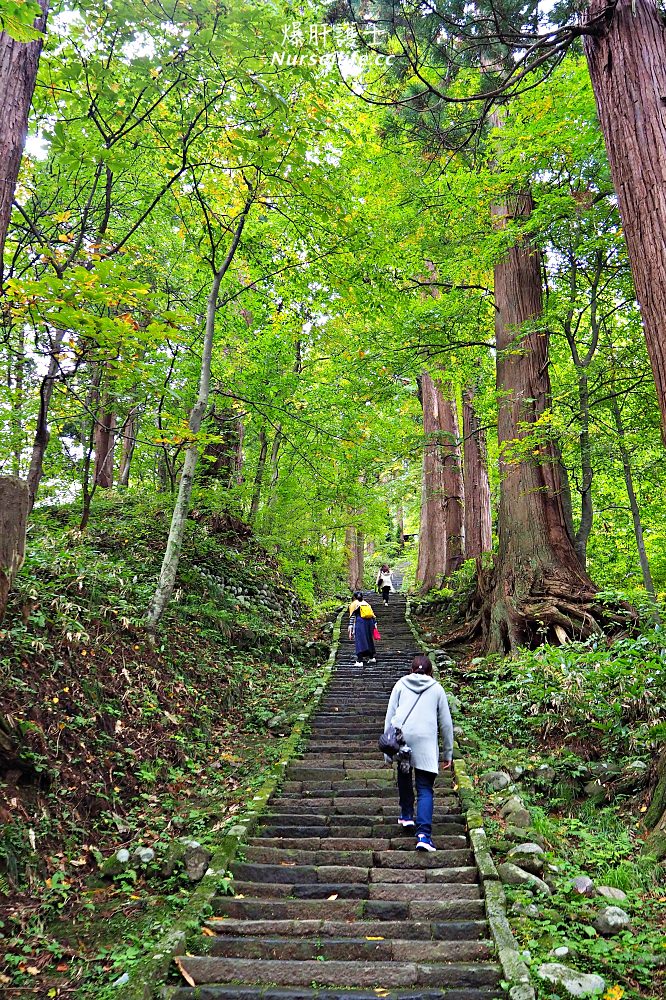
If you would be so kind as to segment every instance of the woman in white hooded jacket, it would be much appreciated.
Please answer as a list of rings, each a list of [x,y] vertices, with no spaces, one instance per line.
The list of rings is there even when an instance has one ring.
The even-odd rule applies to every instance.
[[[408,828],[416,828],[416,850],[436,851],[432,840],[432,823],[434,804],[434,784],[440,765],[438,735],[441,733],[443,748],[441,767],[445,769],[450,768],[453,754],[453,728],[447,697],[442,687],[433,677],[432,666],[427,656],[421,654],[414,657],[410,674],[400,679],[393,688],[386,713],[385,730],[391,724],[401,728],[406,745],[411,748],[411,768],[405,773],[398,764],[397,779],[400,807],[399,825]],[[416,786],[416,814],[414,808],[414,782]]]

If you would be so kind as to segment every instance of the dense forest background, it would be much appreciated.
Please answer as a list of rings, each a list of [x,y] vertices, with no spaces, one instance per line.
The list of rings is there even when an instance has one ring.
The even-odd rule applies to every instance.
[[[571,738],[584,758],[638,758],[643,767],[615,788],[632,816],[627,858],[647,841],[656,860],[666,854],[662,620],[666,594],[664,286],[666,123],[663,17],[652,0],[577,8],[487,4],[210,2],[2,3],[0,45],[0,235],[2,298],[0,305],[0,546],[2,818],[0,887],[22,898],[8,931],[37,933],[28,895],[48,877],[52,911],[80,904],[64,873],[72,851],[93,867],[96,823],[106,838],[148,785],[169,774],[173,795],[220,752],[230,755],[224,794],[241,800],[248,789],[236,772],[283,727],[294,698],[306,702],[324,655],[319,624],[351,585],[371,587],[380,562],[396,562],[423,601],[429,627],[497,657],[491,688],[514,657],[511,696],[527,718],[560,711],[559,740]],[[13,943],[11,964],[30,982],[29,960]],[[204,694],[209,689],[225,709],[224,733]],[[195,725],[197,750],[178,739],[185,719]],[[126,746],[134,747],[140,780],[127,779]]]

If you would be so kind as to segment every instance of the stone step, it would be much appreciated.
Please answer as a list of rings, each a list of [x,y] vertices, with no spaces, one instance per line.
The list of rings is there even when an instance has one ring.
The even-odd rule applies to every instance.
[[[241,938],[223,935],[216,938],[202,938],[192,946],[196,954],[206,954],[218,957],[229,957],[280,960],[329,960],[359,961],[474,962],[492,959],[494,948],[489,940],[458,941],[442,941],[399,939],[368,940],[364,937],[351,937],[318,939],[273,937],[265,935]]]
[[[458,900],[481,899],[481,893],[478,885],[470,882],[452,882],[434,881],[411,884],[393,881],[379,882],[358,881],[332,882],[265,882],[234,880],[234,888],[238,898],[317,900],[386,900],[390,901],[433,900]]]
[[[212,984],[194,988],[186,987],[177,987],[168,991],[168,1000],[377,1000],[378,994],[371,991],[351,989],[303,988],[299,987],[285,988],[274,986],[225,984],[220,986]],[[506,994],[494,987],[466,988],[448,988],[444,995],[440,989],[428,989],[421,987],[415,991],[398,989],[381,992],[382,1000],[506,1000]]]
[[[264,919],[357,919],[398,920],[407,919],[438,920],[480,920],[484,914],[484,905],[481,899],[453,900],[395,900],[303,899],[273,899],[225,897],[213,897],[212,906],[215,915],[255,920]]]
[[[297,919],[262,919],[250,920],[225,917],[212,917],[205,923],[208,928],[226,936],[261,936],[318,938],[369,937],[396,938],[414,940],[474,941],[484,939],[489,931],[485,920],[453,920],[437,922],[418,921],[363,920]]]
[[[288,840],[317,838],[340,841],[334,847],[344,849],[367,848],[376,850],[389,849],[397,841],[402,840],[397,849],[404,847],[414,848],[414,831],[399,827],[396,822],[369,822],[362,826],[346,826],[342,824],[320,825],[300,824],[292,825],[281,823],[270,823],[263,827],[261,833],[267,839],[283,839]],[[433,836],[438,847],[452,849],[466,847],[468,842],[464,835],[448,835],[448,827],[435,823],[433,827]],[[359,843],[363,838],[372,841],[387,840],[386,844],[372,843]],[[347,838],[348,844],[342,843]],[[295,846],[289,843],[284,846]]]
[[[412,835],[399,837],[351,837],[333,833],[339,828],[330,828],[328,836],[288,836],[270,835],[265,831],[263,836],[249,838],[248,844],[299,850],[320,850],[345,851],[367,850],[383,852],[393,850],[414,852],[414,840]],[[466,849],[469,845],[465,836],[436,836],[436,845],[439,849],[446,850]]]
[[[186,971],[195,983],[219,983],[243,981],[250,984],[293,985],[309,986],[315,984],[335,986],[402,987],[421,985],[428,986],[497,986],[500,980],[500,968],[492,963],[460,963],[430,964],[402,961],[380,962],[327,961],[307,960],[301,961],[180,956],[179,966]]]
[[[478,873],[475,866],[428,868],[388,868],[345,865],[332,865],[310,866],[285,863],[271,864],[260,864],[248,862],[235,862],[231,867],[234,878],[241,882],[268,883],[281,883],[293,885],[343,883],[448,883],[465,883],[474,884],[478,883]]]
[[[462,867],[473,865],[473,856],[471,850],[439,850],[435,853],[399,851],[389,851],[375,852],[368,850],[346,851],[321,849],[317,850],[304,850],[261,846],[263,841],[259,840],[258,844],[244,847],[244,853],[249,863],[286,866],[301,865],[308,867],[329,866],[349,866],[367,869],[374,865],[381,866],[376,869],[378,873],[383,870],[419,870],[452,867]]]

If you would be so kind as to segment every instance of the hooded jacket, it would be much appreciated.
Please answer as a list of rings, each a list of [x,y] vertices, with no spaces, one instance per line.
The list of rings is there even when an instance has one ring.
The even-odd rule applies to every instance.
[[[438,734],[441,734],[443,747],[442,760],[451,761],[453,754],[453,727],[447,697],[441,685],[429,675],[415,673],[406,675],[395,684],[391,694],[386,713],[385,728],[392,724],[402,728],[405,741],[412,751],[412,763],[415,768],[437,774],[439,766]],[[403,726],[404,720],[414,704],[413,709]],[[418,694],[420,698],[415,705]]]

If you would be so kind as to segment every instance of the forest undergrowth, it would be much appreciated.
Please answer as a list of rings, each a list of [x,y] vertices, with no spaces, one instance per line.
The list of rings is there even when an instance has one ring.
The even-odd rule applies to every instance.
[[[279,758],[283,738],[316,687],[329,645],[274,560],[256,543],[246,525],[198,506],[188,524],[176,596],[158,633],[152,638],[143,621],[169,524],[168,503],[160,499],[133,501],[99,500],[87,533],[78,532],[76,512],[66,507],[36,513],[31,529],[28,557],[0,632],[0,930],[2,935],[0,989],[2,996],[103,996],[105,988],[124,976],[194,888],[175,848],[181,837],[194,838],[205,850],[234,820],[272,762]],[[130,851],[130,863],[116,866],[111,859],[121,849]]]
[[[666,994],[666,865],[645,851],[646,828],[643,821],[655,783],[657,760],[666,735],[666,647],[663,630],[645,623],[637,634],[610,641],[604,638],[521,651],[517,657],[479,656],[470,648],[453,650],[451,662],[443,661],[440,667],[441,682],[460,699],[459,740],[469,761],[495,860],[502,863],[521,837],[500,812],[508,792],[489,788],[487,773],[503,772],[531,814],[531,826],[523,831],[522,842],[538,842],[545,850],[545,874],[553,893],[544,899],[523,886],[506,885],[512,928],[533,978],[539,1000],[550,1000],[561,995],[537,975],[542,963],[563,962],[579,970],[604,976],[607,1000],[658,1000]],[[467,574],[463,571],[457,584],[417,604],[417,621],[429,647],[441,646],[462,608]],[[632,918],[629,928],[608,938],[592,925],[606,899],[578,893],[573,880],[586,875],[597,886],[612,886],[627,895],[619,904]]]

